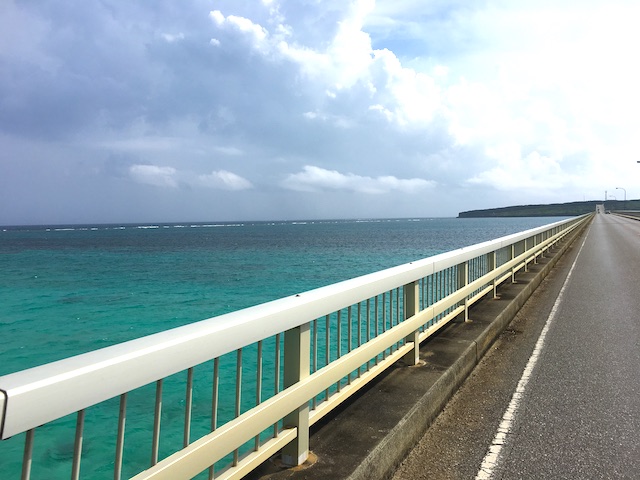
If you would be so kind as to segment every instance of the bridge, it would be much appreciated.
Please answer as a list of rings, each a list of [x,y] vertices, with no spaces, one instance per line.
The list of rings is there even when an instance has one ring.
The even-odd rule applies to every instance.
[[[411,475],[420,463],[421,470],[431,472],[431,478],[637,478],[640,467],[639,445],[640,383],[639,323],[640,300],[636,286],[640,267],[640,223],[633,214],[628,218],[612,214],[596,216],[587,231],[578,238],[498,340],[426,435],[421,439],[393,478],[428,478],[422,474]],[[427,451],[437,451],[439,455],[425,455]]]
[[[113,420],[113,439],[107,442],[113,454],[104,467],[116,478],[241,478],[247,476],[301,475],[307,478],[379,478],[390,475],[413,447],[420,449],[422,434],[478,363],[506,327],[556,263],[566,262],[588,235],[572,278],[582,278],[579,265],[591,258],[601,259],[601,268],[586,295],[599,305],[586,312],[604,316],[593,319],[587,333],[598,336],[604,353],[602,323],[614,309],[610,303],[597,301],[609,297],[623,271],[613,267],[592,241],[618,231],[631,242],[627,258],[636,259],[638,222],[615,215],[593,214],[553,224],[368,275],[43,366],[0,377],[1,439],[22,444],[18,470],[22,478],[41,477],[34,454],[39,442],[58,441],[45,432],[48,424],[67,419],[60,431],[70,436],[72,447],[69,469],[70,478],[81,478],[81,466],[96,463],[95,452],[104,450],[85,434],[85,419],[96,409]],[[509,456],[497,451],[512,430],[502,430],[474,450],[483,456],[473,468],[487,472],[506,467]],[[177,378],[184,394],[177,402],[183,413],[166,423],[169,399],[163,398],[163,386]],[[132,456],[125,447],[139,442],[140,435],[148,437],[149,448],[145,462],[127,462]],[[131,414],[149,416],[147,431],[129,432],[126,427]],[[636,332],[631,314],[638,305],[623,297],[620,304],[627,307],[627,332]],[[194,398],[208,390],[208,408],[194,407]],[[622,383],[604,393],[636,389],[620,375]],[[584,304],[577,302],[576,316],[584,320]],[[606,249],[610,258],[619,246],[610,241]],[[630,333],[622,343],[627,346],[636,333]],[[513,418],[517,405],[503,414]],[[411,453],[400,469],[411,464]],[[576,349],[589,344],[575,341]],[[568,292],[557,298],[571,298]]]

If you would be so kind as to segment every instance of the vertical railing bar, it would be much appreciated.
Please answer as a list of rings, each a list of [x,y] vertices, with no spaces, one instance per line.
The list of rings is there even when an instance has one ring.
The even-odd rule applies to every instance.
[[[328,313],[325,317],[325,362],[326,362],[325,366],[329,365],[330,361],[330,354],[331,346],[330,341],[331,337],[330,332],[330,316]],[[325,400],[329,400],[329,387],[325,391]]]
[[[434,291],[434,275],[436,274],[432,274],[428,276],[427,289],[427,303],[426,308],[427,308],[433,304],[434,298],[433,299]],[[435,322],[435,318],[431,318],[428,325],[430,326],[434,324]]]
[[[357,328],[358,332],[357,337],[357,345],[359,348],[362,344],[362,331],[361,310],[362,302],[358,302],[357,307]],[[359,378],[361,374],[361,366],[358,366],[357,377]]]
[[[262,387],[262,375],[263,365],[262,358],[263,346],[263,342],[261,339],[257,344],[257,355],[256,362],[257,360],[256,371],[256,406],[261,404],[262,397],[261,393]],[[258,451],[260,447],[260,434],[257,434],[255,438],[255,443],[254,447],[255,451]]]
[[[439,287],[440,281],[441,271],[437,271],[439,272],[434,272],[431,284],[432,288],[432,304],[437,302],[439,299],[439,291],[440,285]],[[439,319],[439,315],[434,318]]]
[[[23,455],[22,469],[21,476],[21,480],[29,480],[30,478],[32,462],[33,454],[33,446],[34,442],[35,428],[27,431],[26,433],[24,450]]]
[[[114,480],[120,480],[122,472],[125,428],[126,420],[126,414],[127,394],[125,391],[120,397],[119,415],[116,446],[116,452],[114,464]]]
[[[418,280],[419,284],[418,291],[419,298],[418,305],[419,311],[422,311],[425,307],[425,297],[424,292],[425,294],[425,288],[424,286],[426,281],[426,277],[423,277]],[[422,325],[418,328],[421,334],[424,330],[426,326]]]
[[[83,409],[77,412],[76,430],[75,435],[72,468],[71,480],[78,480],[80,475],[80,467],[82,451],[83,435],[85,416],[86,411]]]
[[[401,319],[400,315],[401,311],[401,291],[400,287],[396,287],[396,325],[399,325],[401,323]],[[400,348],[402,340],[397,342],[397,345],[396,350]]]
[[[212,400],[211,423],[211,432],[215,431],[217,428],[218,402],[219,390],[219,357],[215,357],[213,364],[213,369]],[[209,480],[214,480],[215,466],[211,465],[209,468]]]
[[[451,270],[451,268],[448,268],[440,273],[440,280],[442,284],[440,288],[440,294],[437,300],[441,300],[447,296],[446,292],[447,288],[447,284],[449,283],[449,273]],[[446,313],[442,314],[441,313],[441,317],[446,314]],[[448,313],[448,310],[445,311]]]
[[[368,298],[366,302],[366,336],[367,342],[371,340],[371,305],[370,298]],[[370,363],[368,359],[367,361],[366,370],[369,371],[370,367]]]
[[[352,348],[353,334],[352,329],[353,331],[352,324],[352,306],[349,306],[347,310],[348,325],[347,340],[348,347],[347,348],[347,353],[351,352]]]
[[[429,297],[430,301],[429,302],[429,306],[434,304],[435,302],[435,293],[436,287],[435,285],[436,273],[435,273],[430,276],[429,283]]]
[[[393,289],[388,293],[390,294],[389,311],[389,329],[392,329],[394,326],[394,306],[393,308],[394,302],[393,304],[394,296],[394,289]],[[391,354],[394,350],[394,345],[391,345],[389,349],[389,350]],[[396,294],[396,303],[398,299]]]
[[[357,326],[358,330],[357,343],[358,347],[362,345],[362,336],[363,338],[362,331],[363,327],[362,318],[362,302],[358,302],[357,307]]]
[[[337,313],[337,359],[341,358],[342,354],[342,347],[341,343],[342,339],[341,334],[342,336],[342,330],[341,326],[342,320],[342,312],[340,309]]]
[[[162,400],[163,378],[156,381],[156,392],[154,412],[154,422],[152,444],[152,448],[151,467],[158,463],[159,442],[161,418],[162,404]]]
[[[313,339],[313,346],[312,367],[312,372],[315,373],[318,367],[318,319],[313,320],[313,333],[312,331]]]
[[[457,278],[455,278],[455,273],[453,267],[451,270],[451,274],[449,278],[449,289],[447,292],[446,296],[450,295],[458,290],[457,282]],[[468,267],[465,267],[464,272],[468,272]],[[468,265],[468,261],[464,263],[466,264],[464,265]],[[452,305],[451,310],[451,312],[454,308]],[[467,278],[466,275],[465,278]],[[453,283],[456,282],[455,284]]]
[[[352,348],[353,335],[352,334],[352,306],[349,306],[347,312],[347,321],[348,325],[347,338],[347,353],[351,352]],[[347,376],[347,384],[351,384],[351,372],[349,372]]]
[[[235,406],[234,413],[236,418],[240,416],[241,412],[242,380],[242,358],[243,348],[236,349],[236,374],[235,397]]]
[[[256,405],[260,404],[262,400],[261,389],[262,391],[262,383],[263,361],[263,342],[261,339],[257,344],[257,355],[256,362],[257,360],[256,373]]]
[[[448,268],[447,267],[446,273],[444,289],[442,297],[443,299],[445,298],[450,294],[452,286],[452,278],[456,277],[457,272],[457,268],[456,266],[452,266]]]
[[[383,326],[382,333],[384,333],[388,330],[387,325],[388,318],[387,315],[387,292],[383,292]],[[391,295],[390,291],[388,295]]]
[[[243,349],[239,348],[236,352],[236,368],[235,403],[234,418],[238,418],[241,413],[242,382],[242,355]],[[237,466],[239,461],[239,449],[235,448],[233,456],[233,467]]]
[[[383,292],[382,297],[382,333],[385,333],[387,329],[387,324],[386,326],[387,318],[387,308],[386,293],[388,292]],[[387,354],[387,350],[386,348],[383,352],[382,357],[383,361],[386,358]]]
[[[366,340],[367,342],[371,340],[371,298],[368,298],[366,302]]]
[[[375,337],[373,338],[377,338],[379,334],[379,295],[376,295],[375,299],[374,308],[374,322],[375,327],[374,329]],[[379,355],[376,355],[375,360],[375,365],[379,364],[378,363],[378,359]]]
[[[342,310],[338,310],[337,315],[337,359],[341,358],[342,354],[341,341],[342,343],[341,330],[341,324],[342,320],[341,319]],[[341,390],[341,380],[337,380],[337,391],[340,392]]]
[[[443,288],[441,299],[447,298],[451,285],[451,279],[456,273],[456,267],[449,267],[444,271]],[[445,314],[447,314],[451,311],[451,307],[447,309]]]
[[[213,365],[213,373],[212,396],[212,404],[211,427],[211,432],[215,431],[217,428],[218,406],[219,396],[219,379],[220,357],[215,357]]]
[[[443,281],[442,290],[441,294],[440,299],[443,299],[447,297],[448,293],[448,291],[451,279],[451,274],[453,270],[454,272],[454,267],[448,267],[443,273]],[[450,311],[450,309],[446,309],[448,310],[445,310],[444,315],[448,314]]]
[[[281,333],[276,334],[275,347],[275,361],[274,368],[275,372],[274,387],[274,395],[278,394],[280,390],[280,386],[281,354],[280,346],[281,342]],[[273,438],[276,438],[278,435],[278,421],[276,421],[273,426]]]
[[[424,278],[425,286],[425,290],[423,293],[425,300],[424,309],[428,308],[430,305],[430,293],[432,292],[432,288],[430,287],[430,283],[431,275],[428,276]],[[429,327],[432,323],[432,319],[430,319],[424,327],[425,329]]]
[[[187,370],[187,380],[185,398],[185,416],[184,427],[183,444],[183,448],[185,448],[189,445],[190,439],[191,415],[193,395],[193,366]]]
[[[313,320],[312,341],[312,361],[311,370],[313,374],[317,371],[318,355],[317,351],[318,349],[318,319]],[[315,410],[317,406],[317,395],[314,395],[312,402],[312,409]]]

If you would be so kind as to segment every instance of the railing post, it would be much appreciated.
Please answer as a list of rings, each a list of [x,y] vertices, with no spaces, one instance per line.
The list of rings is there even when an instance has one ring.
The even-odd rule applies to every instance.
[[[419,312],[419,281],[415,281],[409,284],[403,286],[404,292],[404,319],[405,321]],[[405,342],[413,342],[413,349],[405,355],[404,360],[407,365],[417,365],[419,362],[419,350],[420,346],[419,337],[419,329],[417,329],[405,338]]]
[[[286,331],[284,341],[284,388],[288,388],[303,379],[309,376],[310,372],[310,324],[306,323],[298,327]],[[300,465],[306,461],[309,453],[309,405],[306,401],[303,405],[298,406],[288,415],[284,419],[284,428],[297,428],[297,437],[282,449],[282,461],[285,465],[294,466]]]
[[[516,269],[515,264],[511,269],[511,281],[513,284],[517,283],[515,276]],[[512,243],[510,249],[511,255],[510,260],[513,260],[515,257],[515,243]]]
[[[468,283],[469,273],[469,265],[467,260],[457,266],[457,288],[458,290],[465,287]],[[464,301],[460,302],[460,306],[464,304],[464,313],[462,319],[465,323],[469,319],[468,314],[468,296],[465,296]]]
[[[497,263],[497,251],[494,250],[493,252],[487,254],[487,260],[488,272],[492,272],[495,270]],[[496,299],[497,297],[497,279],[494,275],[492,282],[493,292],[493,298]]]
[[[528,272],[529,271],[528,266],[528,239],[526,238],[523,240],[524,244],[524,253],[525,251],[524,260],[524,272]]]

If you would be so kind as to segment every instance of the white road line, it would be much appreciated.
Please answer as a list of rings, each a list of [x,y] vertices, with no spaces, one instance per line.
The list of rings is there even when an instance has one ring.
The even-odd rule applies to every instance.
[[[548,330],[555,317],[567,285],[586,240],[587,236],[585,236],[579,251],[565,280],[538,340],[514,392],[510,402],[504,413],[493,440],[476,476],[476,480],[485,480],[492,479],[502,451],[512,427],[520,403],[524,396],[525,390],[537,362],[542,351]]]

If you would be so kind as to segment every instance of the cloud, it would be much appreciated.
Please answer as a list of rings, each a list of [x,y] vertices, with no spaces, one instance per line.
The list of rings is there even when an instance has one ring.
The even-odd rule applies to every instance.
[[[234,173],[224,170],[217,171],[214,171],[210,174],[197,176],[200,184],[207,187],[238,191],[245,190],[253,188],[253,185],[246,179]]]
[[[152,165],[135,164],[129,167],[129,174],[133,180],[140,183],[164,187],[176,188],[178,185],[176,178],[177,172],[175,168]]]
[[[540,189],[547,191],[557,190],[565,187],[576,179],[569,175],[564,175],[559,160],[551,155],[542,155],[537,151],[533,151],[523,156],[519,144],[514,143],[502,145],[500,148],[487,151],[487,156],[495,160],[496,165],[489,169],[481,172],[467,180],[468,184],[486,186],[503,191],[534,191]]]
[[[92,184],[95,191],[118,193],[121,210],[106,208],[97,197],[82,208],[99,216],[108,211],[126,218],[133,202],[152,214],[161,195],[180,197],[171,211],[190,213],[237,190],[224,214],[241,218],[256,218],[257,203],[264,218],[292,216],[294,197],[296,218],[319,212],[317,191],[331,191],[342,215],[382,215],[382,205],[372,203],[371,194],[385,192],[385,204],[404,202],[403,215],[455,215],[458,211],[514,203],[539,203],[597,197],[617,186],[627,187],[629,199],[640,195],[629,182],[639,173],[635,158],[640,71],[633,61],[640,34],[634,22],[640,14],[638,1],[601,0],[553,2],[484,0],[480,2],[396,0],[323,2],[268,0],[257,2],[217,1],[213,7],[201,1],[185,2],[177,9],[170,1],[151,5],[110,0],[63,3],[44,0],[38,3],[9,0],[0,5],[0,139],[0,189],[11,187],[12,204],[26,205],[12,217],[25,222],[39,207],[35,185],[46,186],[54,169],[66,186]],[[73,202],[81,187],[65,188],[52,195],[62,206]],[[73,221],[72,213],[50,221]],[[116,176],[109,165],[120,157]],[[165,188],[140,189],[139,183]],[[426,201],[413,202],[410,195],[418,195]]]
[[[163,187],[173,188],[186,187],[204,187],[214,189],[230,190],[237,191],[251,189],[253,186],[250,181],[236,174],[226,170],[218,170],[208,174],[203,174],[195,175],[187,171],[181,171],[173,167],[144,164],[135,164],[129,166],[128,171],[129,177],[139,183]]]
[[[393,176],[381,176],[375,178],[350,174],[344,174],[334,170],[329,170],[314,166],[306,165],[301,172],[288,175],[282,183],[283,187],[291,190],[313,192],[331,190],[338,190],[368,194],[381,194],[396,191],[410,193],[434,186],[434,182],[416,178],[408,179],[399,179]]]
[[[260,25],[247,18],[241,16],[231,15],[225,17],[220,10],[213,10],[209,15],[211,19],[218,27],[229,28],[237,30],[239,33],[244,34],[251,38],[252,43],[256,48],[260,48],[267,38],[268,34],[267,30]]]
[[[234,156],[238,156],[243,154],[242,150],[236,147],[232,146],[217,146],[214,150],[225,155]]]
[[[161,34],[164,39],[166,42],[171,43],[182,40],[185,38],[184,34],[180,32],[181,33],[175,34],[171,34],[167,33]]]

